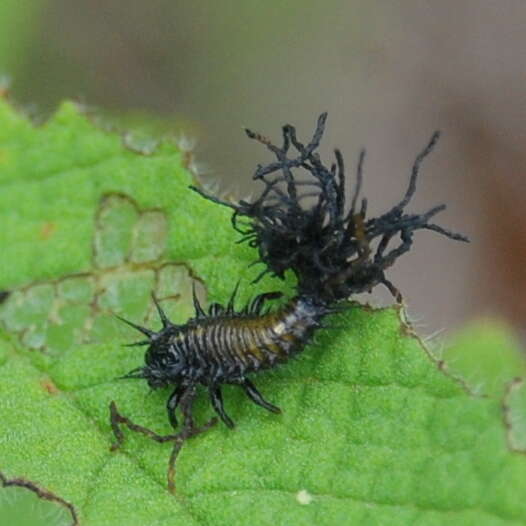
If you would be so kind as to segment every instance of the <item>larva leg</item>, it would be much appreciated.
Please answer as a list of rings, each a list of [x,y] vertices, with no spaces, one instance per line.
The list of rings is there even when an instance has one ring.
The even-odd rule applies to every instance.
[[[172,393],[168,400],[166,405],[168,414],[169,421],[173,428],[177,428],[178,424],[177,419],[175,415],[175,411],[187,389],[187,385],[181,383]]]
[[[167,481],[168,479],[168,490],[174,495],[176,489],[175,482],[175,464],[178,455],[184,443],[187,439],[195,436],[208,430],[217,423],[217,418],[212,418],[202,426],[195,427],[192,413],[193,403],[196,392],[194,385],[189,387],[183,390],[179,400],[181,407],[181,411],[183,415],[183,428],[176,436],[168,464]]]
[[[280,292],[271,292],[269,293],[264,293],[257,296],[252,301],[248,306],[248,312],[259,315],[261,312],[264,305],[266,301],[281,298],[283,294]]]
[[[213,407],[223,421],[229,428],[233,428],[235,425],[234,423],[226,413],[224,409],[222,396],[221,391],[219,387],[214,385],[209,388],[210,399]]]
[[[149,429],[134,423],[128,418],[120,414],[114,401],[110,402],[110,421],[113,432],[116,438],[116,442],[111,446],[111,450],[113,451],[119,448],[122,444],[124,440],[124,435],[120,426],[122,424],[127,426],[131,430],[142,434],[153,440],[162,443],[174,440],[179,436],[177,434],[167,435],[160,435]]]
[[[266,409],[271,412],[276,413],[281,413],[281,409],[278,407],[273,405],[265,400],[261,394],[250,380],[245,378],[242,382],[241,385],[249,398],[256,404]]]
[[[124,436],[120,425],[125,425],[131,430],[142,434],[153,440],[162,443],[170,441],[174,442],[169,462],[167,475],[168,481],[168,488],[171,493],[175,493],[175,463],[178,455],[183,445],[186,440],[206,431],[217,423],[217,419],[213,418],[201,426],[195,426],[192,413],[193,403],[196,393],[195,386],[187,385],[178,388],[173,392],[167,404],[169,415],[174,411],[178,404],[180,404],[183,417],[183,426],[181,431],[175,434],[167,435],[159,435],[149,429],[134,423],[128,418],[120,414],[114,401],[110,402],[110,421],[113,432],[116,438],[116,442],[111,447],[112,452],[117,449],[123,444]]]

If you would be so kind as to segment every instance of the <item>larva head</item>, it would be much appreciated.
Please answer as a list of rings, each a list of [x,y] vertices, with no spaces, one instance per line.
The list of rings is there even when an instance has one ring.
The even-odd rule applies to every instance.
[[[299,294],[315,297],[327,303],[346,298],[355,293],[369,291],[382,282],[399,300],[399,293],[385,276],[384,271],[412,246],[414,231],[424,229],[431,230],[455,240],[468,241],[465,236],[451,232],[429,221],[437,214],[445,209],[445,205],[439,205],[422,214],[405,213],[405,208],[414,194],[421,162],[433,149],[439,137],[439,132],[434,133],[426,147],[417,157],[413,165],[408,187],[401,201],[380,217],[366,218],[367,202],[365,198],[358,203],[362,182],[362,170],[365,152],[361,152],[358,164],[356,179],[350,202],[346,205],[344,160],[340,151],[335,149],[335,160],[330,167],[324,166],[316,152],[324,131],[327,113],[320,116],[312,139],[305,145],[297,139],[295,127],[288,125],[283,126],[283,142],[280,148],[262,136],[247,129],[247,136],[265,145],[276,157],[276,161],[264,166],[259,165],[253,177],[265,185],[260,196],[251,202],[243,201],[233,204],[205,194],[200,189],[192,188],[208,199],[233,209],[233,225],[251,245],[259,249],[259,259],[266,266],[258,278],[268,272],[280,277],[289,269],[296,273]],[[301,172],[307,175],[306,179],[297,178]],[[238,218],[246,218],[243,224]]]
[[[145,379],[151,389],[163,387],[176,381],[184,367],[184,361],[182,357],[178,355],[176,348],[172,343],[174,337],[179,330],[179,326],[175,325],[169,320],[153,294],[152,297],[160,317],[162,324],[162,329],[157,332],[134,323],[118,316],[119,319],[143,334],[146,339],[130,344],[126,346],[148,346],[145,356],[145,365],[137,368],[131,371],[121,378],[130,378]]]

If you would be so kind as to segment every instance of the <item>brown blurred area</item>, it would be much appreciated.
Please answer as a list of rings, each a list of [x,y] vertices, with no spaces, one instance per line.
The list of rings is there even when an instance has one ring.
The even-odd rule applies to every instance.
[[[402,195],[414,159],[436,128],[444,132],[436,151],[425,161],[413,210],[420,211],[443,201],[449,206],[436,222],[473,238],[468,246],[425,232],[418,235],[412,253],[403,257],[389,275],[404,295],[423,332],[455,327],[478,315],[498,315],[512,321],[523,334],[526,315],[526,215],[523,204],[526,197],[526,4],[523,0],[405,1],[348,1],[265,3],[252,0],[216,2],[66,0],[53,0],[46,4],[29,54],[13,83],[13,97],[26,102],[36,102],[44,112],[65,97],[77,97],[115,112],[142,110],[176,123],[187,122],[200,141],[197,156],[209,166],[211,177],[222,180],[222,186],[241,198],[252,188],[250,178],[256,163],[267,161],[267,153],[245,139],[241,126],[248,126],[278,139],[282,123],[295,123],[301,137],[311,133],[318,113],[327,109],[330,118],[322,152],[329,156],[332,146],[342,148],[350,175],[362,145],[367,147],[365,191],[373,213],[382,211]],[[376,302],[388,299],[375,291]]]

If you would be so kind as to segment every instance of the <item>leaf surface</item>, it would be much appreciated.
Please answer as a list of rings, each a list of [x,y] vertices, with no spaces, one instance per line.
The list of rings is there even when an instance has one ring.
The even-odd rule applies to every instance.
[[[228,211],[189,192],[188,153],[166,142],[149,156],[123,148],[120,137],[97,128],[69,102],[44,126],[36,129],[0,100],[0,289],[11,292],[0,305],[0,471],[6,481],[22,477],[72,505],[81,525],[104,526],[128,524],[145,526],[208,525],[252,525],[413,524],[526,524],[526,457],[520,444],[510,447],[511,420],[506,419],[501,395],[476,396],[432,357],[417,337],[402,322],[398,309],[373,310],[357,306],[333,321],[342,328],[322,331],[296,360],[254,378],[266,398],[283,408],[283,415],[273,415],[252,404],[234,385],[224,388],[225,406],[237,425],[233,432],[220,425],[186,443],[177,461],[176,496],[166,491],[166,470],[171,444],[160,445],[128,431],[124,448],[112,454],[108,404],[115,399],[122,413],[163,435],[170,432],[164,405],[170,391],[149,392],[145,382],[115,380],[143,362],[143,348],[122,348],[137,335],[113,316],[113,312],[156,329],[159,325],[149,294],[153,289],[175,322],[184,322],[191,313],[191,283],[196,278],[209,301],[225,301],[238,279],[242,278],[239,305],[258,292],[281,289],[291,293],[291,285],[265,278],[256,286],[248,284],[262,269],[247,266],[256,257],[251,249],[236,244]],[[204,395],[198,399],[196,416],[203,423],[213,413]],[[520,384],[508,395],[523,400]]]

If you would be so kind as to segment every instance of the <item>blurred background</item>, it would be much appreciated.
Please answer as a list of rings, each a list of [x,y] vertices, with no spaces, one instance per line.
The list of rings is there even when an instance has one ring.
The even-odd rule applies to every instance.
[[[436,128],[444,132],[436,151],[426,159],[412,211],[423,211],[440,202],[449,204],[438,223],[471,236],[471,245],[456,243],[427,231],[417,235],[413,252],[403,257],[388,275],[402,292],[423,333],[455,328],[482,316],[500,317],[523,334],[526,311],[526,215],[523,204],[526,194],[526,64],[525,49],[526,5],[523,0],[405,1],[382,2],[357,0],[314,2],[207,1],[179,2],[172,0],[2,0],[0,7],[0,70],[10,79],[10,97],[39,123],[47,118],[62,98],[76,98],[124,126],[145,126],[153,133],[185,133],[197,140],[197,160],[207,180],[215,179],[235,196],[243,197],[252,190],[251,175],[257,162],[268,161],[267,152],[244,137],[243,125],[279,140],[281,124],[294,123],[301,138],[310,136],[319,112],[330,112],[322,153],[328,158],[333,147],[342,148],[351,176],[361,147],[367,147],[365,191],[373,214],[382,211],[399,199],[406,187],[412,163]],[[377,289],[372,303],[389,300]]]

